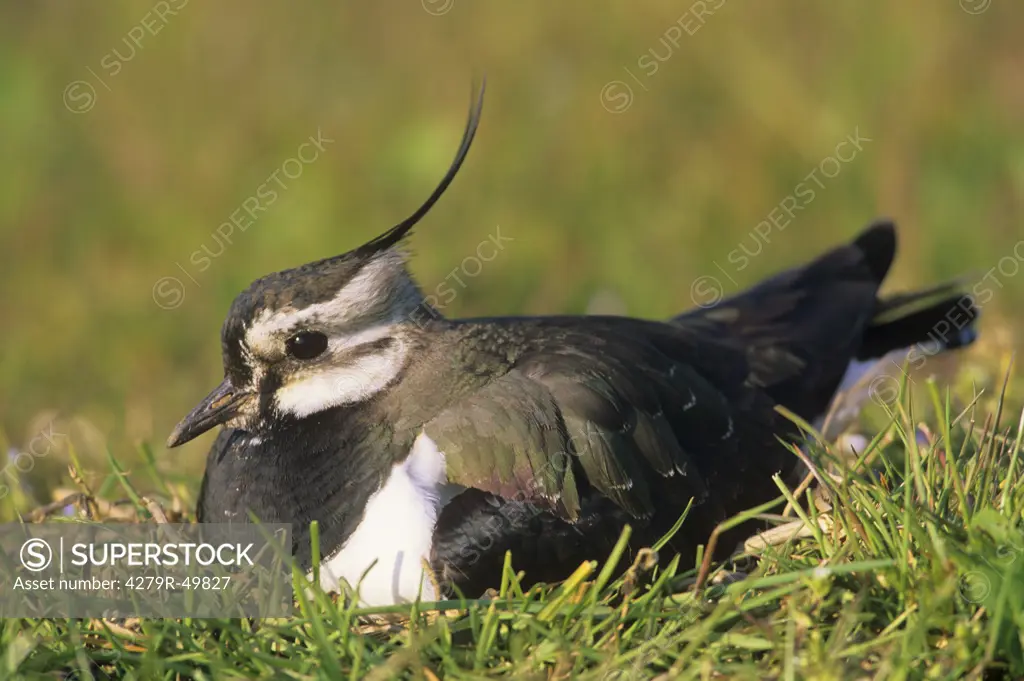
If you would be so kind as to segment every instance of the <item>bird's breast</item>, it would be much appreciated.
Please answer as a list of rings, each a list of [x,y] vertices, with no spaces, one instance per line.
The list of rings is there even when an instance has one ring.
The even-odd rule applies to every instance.
[[[437,585],[428,572],[427,563],[431,556],[435,529],[441,509],[461,488],[447,483],[445,455],[424,432],[416,438],[407,458],[393,466],[384,483],[368,500],[361,521],[339,550],[321,563],[320,584],[324,589],[336,589],[341,578],[359,590],[360,602],[370,606],[387,605],[417,600],[437,600],[440,596]]]

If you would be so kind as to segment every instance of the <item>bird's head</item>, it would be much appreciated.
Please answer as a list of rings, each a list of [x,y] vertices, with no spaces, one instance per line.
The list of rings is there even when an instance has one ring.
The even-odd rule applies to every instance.
[[[479,122],[484,91],[482,86],[473,102],[460,146],[448,171],[428,199],[407,219],[366,243],[346,253],[259,278],[234,300],[222,329],[224,380],[178,424],[167,441],[170,448],[183,444],[220,424],[257,432],[276,418],[303,418],[331,408],[363,401],[387,387],[400,374],[406,363],[408,332],[414,314],[426,303],[406,268],[404,254],[399,250],[402,240],[443,194],[465,159]]]

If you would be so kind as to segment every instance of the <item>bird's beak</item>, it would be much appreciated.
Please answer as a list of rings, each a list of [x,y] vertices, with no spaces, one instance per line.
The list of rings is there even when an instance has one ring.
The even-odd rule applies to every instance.
[[[252,396],[248,391],[236,390],[229,378],[225,378],[222,383],[200,402],[175,428],[167,440],[167,447],[172,448],[190,441],[214,427],[225,423],[239,413],[241,407]]]

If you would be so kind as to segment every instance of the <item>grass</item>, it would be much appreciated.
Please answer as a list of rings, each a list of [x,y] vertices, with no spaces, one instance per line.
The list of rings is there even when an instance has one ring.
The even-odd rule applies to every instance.
[[[604,565],[584,563],[563,584],[522,589],[509,559],[494,598],[362,610],[317,590],[299,598],[295,618],[276,620],[144,620],[128,629],[102,620],[7,620],[0,630],[0,676],[23,679],[59,678],[62,669],[72,678],[179,679],[449,678],[598,679],[605,681],[650,678],[822,679],[881,678],[973,679],[1018,678],[1024,674],[1024,468],[1019,425],[1006,399],[981,396],[961,405],[935,383],[909,384],[866,449],[854,461],[811,436],[803,449],[821,483],[799,494],[779,480],[780,498],[760,516],[808,535],[736,557],[702,575],[699,556],[681,556],[653,570],[648,552],[626,556],[623,539]],[[172,508],[182,502],[156,494],[146,499],[133,489],[132,478],[111,459],[105,492],[108,501],[128,495],[120,513],[128,519],[151,520],[155,501]],[[612,578],[617,565],[630,566],[621,577]],[[914,414],[928,404],[930,414],[921,420]]]

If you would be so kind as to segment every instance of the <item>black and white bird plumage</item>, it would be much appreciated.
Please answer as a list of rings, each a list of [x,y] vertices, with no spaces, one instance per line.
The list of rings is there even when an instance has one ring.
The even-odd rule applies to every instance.
[[[877,293],[896,252],[893,224],[877,222],[851,242],[721,303],[664,321],[598,316],[447,319],[430,308],[405,266],[401,242],[444,191],[463,162],[480,119],[481,89],[454,162],[433,195],[410,218],[353,251],[258,279],[234,301],[222,330],[225,380],[178,425],[168,442],[175,447],[220,424],[224,426],[209,453],[197,512],[202,522],[247,522],[250,513],[266,522],[292,523],[295,555],[310,570],[309,523],[318,520],[321,536],[321,581],[330,588],[342,578],[360,586],[360,598],[370,605],[441,597],[435,586],[475,595],[496,582],[507,549],[531,582],[564,579],[582,560],[604,558],[627,522],[634,528],[631,549],[651,544],[671,527],[692,499],[694,507],[670,548],[690,556],[721,520],[778,495],[771,475],[791,472],[797,461],[781,442],[799,435],[775,407],[780,404],[810,421],[823,415],[852,361],[880,357],[892,349],[927,341],[952,349],[973,340],[965,330],[935,335],[938,321],[957,305],[973,322],[978,310],[953,284],[882,300]],[[438,579],[425,579],[426,563]]]

